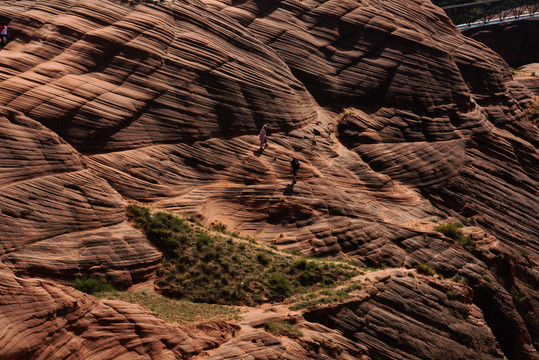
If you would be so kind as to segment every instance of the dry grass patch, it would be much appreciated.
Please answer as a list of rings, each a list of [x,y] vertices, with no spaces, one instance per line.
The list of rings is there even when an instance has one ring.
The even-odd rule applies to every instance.
[[[209,321],[227,321],[238,320],[240,317],[240,310],[235,307],[211,304],[199,303],[194,303],[189,301],[172,299],[159,295],[134,292],[122,292],[115,291],[111,292],[104,292],[96,294],[99,298],[108,299],[120,300],[135,304],[140,304],[145,306],[165,321],[183,324],[196,324]]]

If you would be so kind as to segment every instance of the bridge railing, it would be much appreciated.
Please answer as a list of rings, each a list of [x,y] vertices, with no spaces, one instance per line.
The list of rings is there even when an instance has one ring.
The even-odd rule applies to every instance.
[[[535,0],[482,0],[480,1],[468,2],[459,4],[442,6],[442,8],[453,22],[459,26],[468,26],[492,23],[494,21],[499,22],[516,20],[539,13],[539,1]]]

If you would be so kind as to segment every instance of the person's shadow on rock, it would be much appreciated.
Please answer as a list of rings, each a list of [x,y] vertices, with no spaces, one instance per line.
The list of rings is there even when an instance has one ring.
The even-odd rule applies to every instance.
[[[253,150],[253,155],[257,157],[260,157],[263,153],[265,149],[266,148],[260,148],[256,150]]]
[[[291,195],[293,194],[294,184],[295,186],[295,181],[291,182],[293,183],[287,184],[283,192],[284,195]]]

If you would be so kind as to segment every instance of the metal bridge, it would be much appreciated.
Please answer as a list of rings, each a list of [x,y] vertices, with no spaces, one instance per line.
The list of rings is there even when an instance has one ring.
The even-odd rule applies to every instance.
[[[459,30],[465,30],[477,27],[499,23],[503,23],[516,21],[533,18],[539,18],[539,0],[483,0],[481,1],[471,2],[441,7],[456,25]]]

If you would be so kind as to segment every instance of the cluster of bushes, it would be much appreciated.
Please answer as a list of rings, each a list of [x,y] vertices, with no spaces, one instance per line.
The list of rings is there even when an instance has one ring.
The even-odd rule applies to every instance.
[[[201,227],[165,212],[159,212],[152,214],[148,208],[131,204],[127,209],[128,217],[137,228],[141,229],[152,243],[162,251],[165,256],[165,261],[157,273],[158,278],[156,283],[164,295],[176,298],[184,298],[196,302],[203,302],[219,304],[246,304],[250,305],[270,300],[282,300],[297,293],[308,291],[315,287],[329,286],[341,281],[346,280],[359,273],[359,269],[347,264],[311,259],[300,259],[258,246],[252,242],[235,239],[229,236],[211,234]]]
[[[468,236],[465,236],[462,231],[463,224],[459,222],[452,223],[443,223],[438,225],[434,227],[434,230],[440,232],[446,236],[454,240],[464,246],[468,251],[472,251],[476,245],[475,241]]]
[[[280,336],[286,336],[290,338],[298,338],[303,336],[303,333],[292,323],[288,321],[280,320],[270,320],[264,324],[264,329],[269,332],[275,335]]]
[[[92,295],[100,292],[113,291],[114,289],[111,285],[106,282],[103,278],[99,277],[83,277],[81,278],[76,278],[73,284],[73,287],[82,292]]]
[[[436,271],[431,267],[428,265],[424,263],[423,263],[416,265],[417,272],[422,274],[432,276],[436,275]]]

